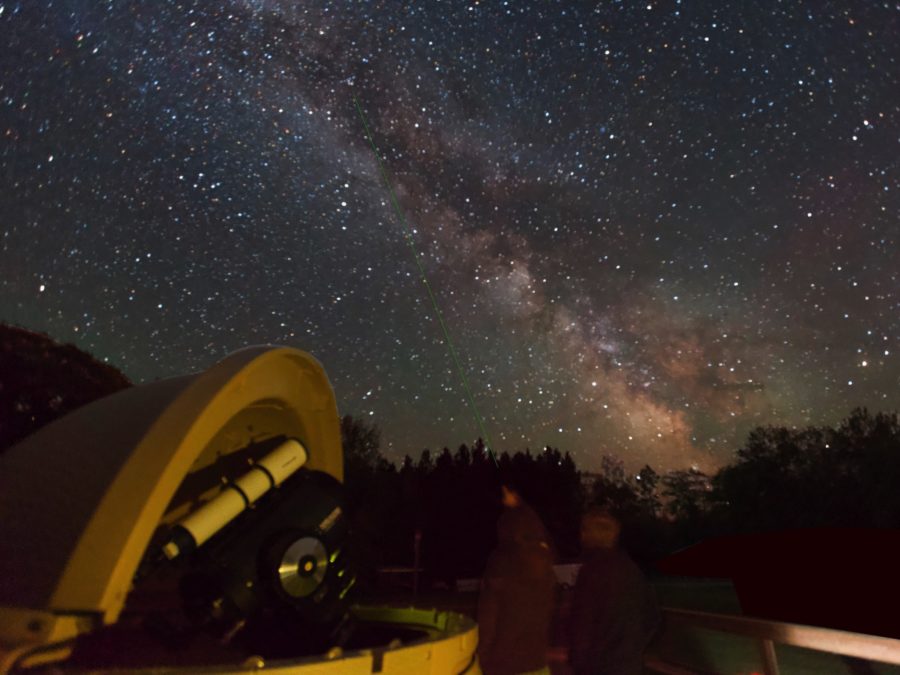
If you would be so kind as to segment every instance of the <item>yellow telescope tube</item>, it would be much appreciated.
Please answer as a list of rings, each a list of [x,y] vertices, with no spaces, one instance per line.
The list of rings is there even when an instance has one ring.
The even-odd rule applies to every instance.
[[[278,486],[306,463],[309,455],[303,445],[295,439],[289,439],[254,464],[249,471],[234,481],[225,484],[220,493],[184,518],[176,526],[172,537],[162,548],[167,558],[173,559],[183,552],[186,547],[194,548],[202,545],[268,491]],[[190,541],[185,539],[184,533],[190,536]]]

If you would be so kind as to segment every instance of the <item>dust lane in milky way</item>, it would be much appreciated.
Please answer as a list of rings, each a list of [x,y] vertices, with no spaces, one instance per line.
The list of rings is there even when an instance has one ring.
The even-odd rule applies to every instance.
[[[142,382],[206,367],[228,352],[251,343],[284,343],[312,352],[326,367],[342,408],[380,425],[389,457],[473,441],[478,433],[353,103],[359,97],[498,451],[551,446],[571,451],[582,469],[597,469],[603,454],[620,455],[629,467],[713,469],[730,459],[749,429],[759,424],[834,424],[857,404],[881,411],[900,408],[898,239],[900,139],[900,10],[887,3],[674,2],[405,4],[339,3],[311,7],[284,0],[122,3],[72,0],[65,2],[0,2],[0,111],[3,229],[0,245],[0,319],[76,343]]]

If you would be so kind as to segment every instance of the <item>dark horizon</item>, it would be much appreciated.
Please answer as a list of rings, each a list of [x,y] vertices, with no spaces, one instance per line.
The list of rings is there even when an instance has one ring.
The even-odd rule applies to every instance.
[[[0,411],[6,433],[0,439],[0,452],[50,422],[89,402],[134,384],[113,364],[103,362],[72,344],[61,344],[45,333],[0,323],[0,347],[5,355],[0,362],[6,375],[5,388],[8,395],[4,409]],[[428,451],[432,462],[446,451],[455,459],[462,448],[474,454],[477,449],[498,468],[502,456],[513,457],[518,454],[538,455],[551,450],[568,457],[573,455],[567,447],[550,446],[491,449],[480,435],[473,441],[439,444],[433,447],[400,449],[381,447],[382,429],[376,418],[341,411],[342,424],[366,430],[367,447],[396,469],[401,469],[408,457],[417,468]],[[721,470],[738,462],[755,435],[780,429],[786,432],[832,434],[853,424],[860,415],[870,415],[876,418],[895,418],[899,411],[883,410],[870,411],[857,405],[836,424],[779,427],[775,424],[762,424],[750,431],[749,436],[737,443],[727,460],[720,465],[703,471],[696,465],[674,466],[667,472],[692,471],[707,478],[713,477]],[[633,466],[627,463],[628,458],[601,449],[595,455],[600,459],[598,468],[585,469],[576,467],[581,475],[595,478],[620,472],[629,480],[651,464]],[[27,406],[20,408],[16,400],[24,401]]]

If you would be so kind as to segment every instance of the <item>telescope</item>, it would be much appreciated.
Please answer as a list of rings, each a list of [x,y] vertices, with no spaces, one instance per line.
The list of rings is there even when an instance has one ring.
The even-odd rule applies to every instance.
[[[357,602],[352,533],[343,496],[343,459],[338,414],[333,391],[322,366],[310,355],[297,349],[266,346],[239,350],[206,371],[133,387],[93,402],[44,427],[0,456],[0,673],[68,669],[94,671],[234,672],[272,667],[287,673],[480,673],[475,654],[477,630],[472,620],[446,611],[366,606]]]

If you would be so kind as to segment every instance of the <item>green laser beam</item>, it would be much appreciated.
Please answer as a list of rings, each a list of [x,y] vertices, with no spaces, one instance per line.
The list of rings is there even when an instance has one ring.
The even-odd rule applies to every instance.
[[[382,178],[389,193],[395,211],[404,231],[404,235],[417,267],[431,303],[432,307],[441,327],[447,346],[467,396],[469,404],[473,412],[482,436],[486,443],[486,448],[495,465],[499,466],[493,451],[493,446],[481,415],[478,409],[465,372],[462,366],[450,336],[448,328],[438,305],[435,295],[429,282],[410,228],[401,210],[380,154],[375,143],[366,118],[357,98],[353,95],[353,99],[378,165]]]

